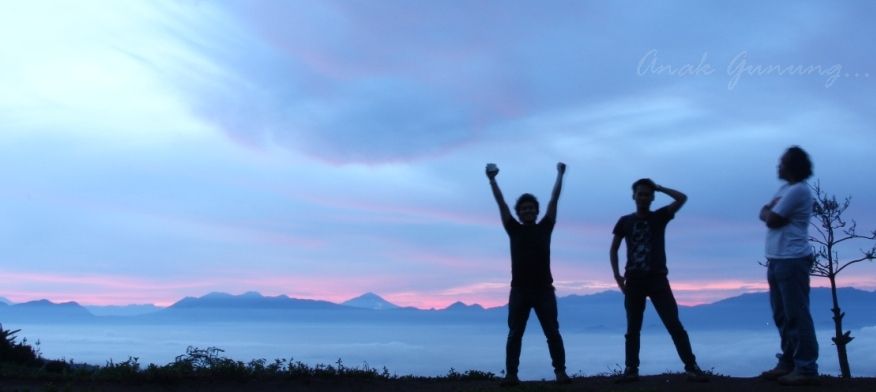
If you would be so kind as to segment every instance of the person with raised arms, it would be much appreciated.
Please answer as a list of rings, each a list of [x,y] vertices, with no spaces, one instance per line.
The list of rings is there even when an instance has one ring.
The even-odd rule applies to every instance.
[[[513,217],[496,181],[496,177],[499,171],[495,164],[487,164],[486,171],[494,197],[500,211],[501,220],[510,241],[511,265],[511,286],[508,309],[508,321],[509,331],[506,344],[506,371],[502,386],[511,386],[519,384],[518,369],[523,335],[530,313],[534,309],[546,338],[557,382],[570,384],[571,380],[566,373],[564,344],[559,330],[557,303],[550,265],[550,249],[551,237],[556,221],[558,201],[562,187],[562,182],[566,167],[561,161],[557,166],[557,177],[545,216],[538,222],[539,203],[535,196],[526,192],[517,199],[515,209],[519,221]]]

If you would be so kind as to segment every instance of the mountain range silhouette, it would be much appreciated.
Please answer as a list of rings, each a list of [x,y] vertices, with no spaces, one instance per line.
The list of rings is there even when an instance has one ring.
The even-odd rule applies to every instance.
[[[318,300],[293,298],[285,295],[267,296],[252,291],[237,295],[215,292],[199,297],[186,297],[165,308],[142,308],[141,313],[130,315],[97,315],[75,302],[53,303],[45,299],[15,304],[0,303],[0,322],[63,323],[182,323],[215,322],[384,322],[395,324],[414,323],[504,323],[508,306],[485,308],[478,304],[454,303],[443,309],[423,309],[398,306],[373,293],[368,293],[340,303]],[[773,329],[767,292],[758,292],[739,295],[708,304],[680,307],[681,317],[688,329]],[[560,321],[565,330],[582,331],[617,330],[625,325],[622,294],[616,290],[586,295],[571,295],[558,298]],[[844,320],[845,328],[857,328],[876,325],[876,291],[868,291],[851,288],[841,288],[838,292],[841,308],[847,314]],[[812,288],[811,309],[817,328],[832,328],[830,292],[828,288]],[[662,328],[659,318],[649,304],[645,317],[645,328]]]

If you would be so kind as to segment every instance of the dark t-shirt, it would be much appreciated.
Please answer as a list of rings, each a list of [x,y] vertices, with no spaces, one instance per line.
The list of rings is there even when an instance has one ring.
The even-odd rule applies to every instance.
[[[665,228],[669,221],[675,217],[667,206],[651,212],[645,217],[639,217],[635,213],[621,217],[613,229],[613,234],[621,236],[625,239],[627,252],[626,277],[643,277],[651,275],[665,275],[669,272],[666,265],[665,244]]]
[[[525,288],[551,288],[553,280],[550,270],[550,246],[551,236],[555,223],[554,219],[546,217],[536,224],[530,225],[523,225],[513,219],[503,222],[505,229],[509,236],[510,241],[512,265],[512,277],[511,286]]]

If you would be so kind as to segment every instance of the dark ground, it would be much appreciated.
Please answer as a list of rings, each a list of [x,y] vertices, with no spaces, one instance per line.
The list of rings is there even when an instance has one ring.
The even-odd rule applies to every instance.
[[[0,391],[144,391],[349,391],[354,392],[377,391],[522,391],[592,391],[647,392],[663,391],[758,392],[781,391],[876,392],[876,378],[856,378],[845,380],[833,377],[822,377],[820,386],[787,387],[774,382],[749,378],[714,377],[707,383],[690,383],[680,374],[666,374],[653,376],[643,376],[639,382],[615,385],[613,378],[600,376],[575,378],[571,385],[557,385],[550,381],[527,381],[516,387],[506,388],[499,387],[498,381],[462,381],[443,379],[405,378],[390,380],[331,379],[291,380],[275,380],[240,382],[213,382],[209,380],[179,382],[166,384],[159,383],[93,382],[57,382],[14,380],[0,380]]]

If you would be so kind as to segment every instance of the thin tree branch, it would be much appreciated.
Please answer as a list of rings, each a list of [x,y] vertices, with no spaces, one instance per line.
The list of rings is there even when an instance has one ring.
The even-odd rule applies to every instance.
[[[813,237],[810,237],[808,241],[813,242],[823,246],[827,246],[827,243],[821,240],[817,239]]]
[[[826,241],[827,237],[826,235],[819,226],[814,223],[813,224],[810,220],[810,225],[814,227],[821,237],[823,239]],[[811,239],[815,237],[810,236],[810,240]]]
[[[864,255],[864,256],[854,260],[848,261],[836,270],[836,274],[838,274],[847,267],[862,261],[869,260],[873,260],[875,256],[871,255]]]
[[[851,239],[858,239],[862,237],[855,235],[849,235],[851,236],[847,236],[840,239],[835,239],[833,242],[834,245],[836,245]]]

